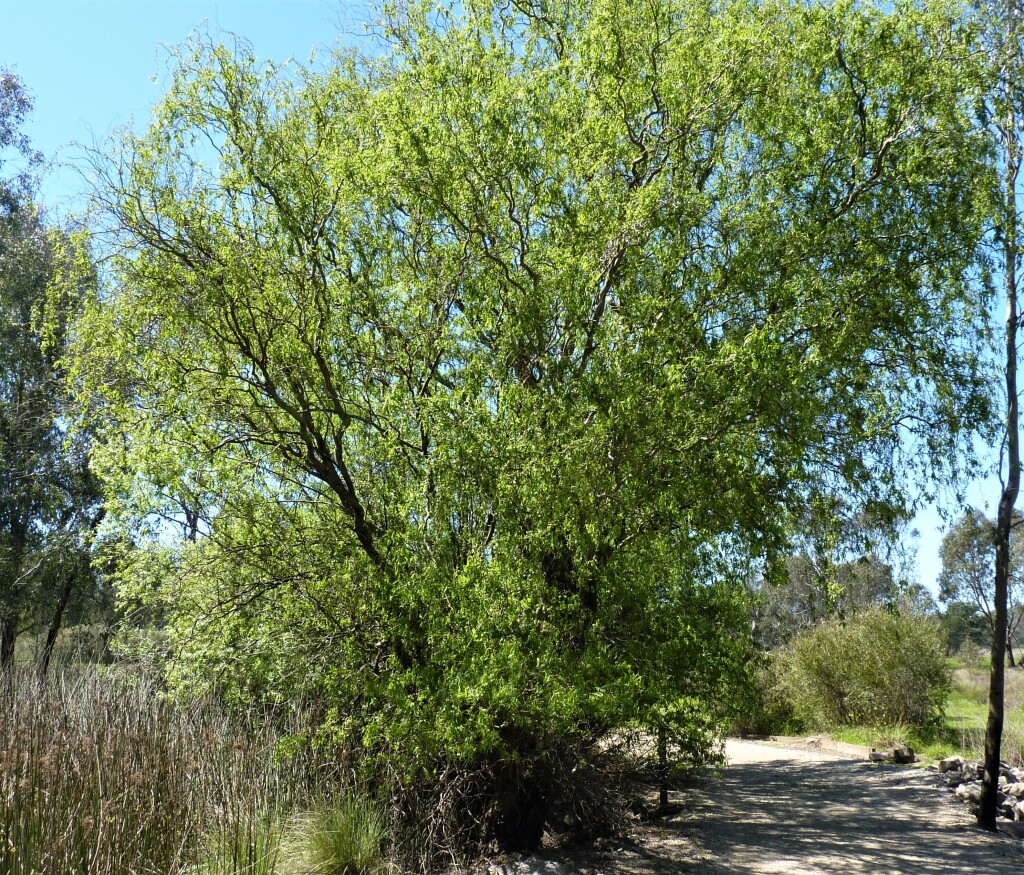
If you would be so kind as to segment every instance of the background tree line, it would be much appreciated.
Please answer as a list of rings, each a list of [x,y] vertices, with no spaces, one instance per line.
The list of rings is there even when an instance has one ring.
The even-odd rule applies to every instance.
[[[98,565],[93,563],[94,538],[104,514],[101,487],[89,463],[88,431],[70,431],[73,415],[62,361],[73,304],[84,292],[84,284],[66,288],[64,301],[50,295],[50,286],[60,275],[60,230],[48,227],[39,206],[33,200],[40,158],[20,130],[32,105],[23,84],[12,74],[0,69],[0,172],[0,219],[0,460],[0,670],[12,661],[18,636],[27,631],[45,631],[40,664],[45,673],[54,643],[66,615],[82,617],[110,614],[114,594],[100,581]]]

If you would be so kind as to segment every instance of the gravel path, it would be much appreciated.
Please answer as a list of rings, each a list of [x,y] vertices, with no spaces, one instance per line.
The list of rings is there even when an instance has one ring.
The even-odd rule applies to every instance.
[[[709,875],[990,875],[1024,872],[1024,843],[978,830],[966,808],[943,788],[934,771],[872,764],[829,753],[784,748],[758,742],[728,741],[726,751],[729,766],[724,773],[675,796],[684,803],[682,812],[639,829],[635,841],[590,860],[583,870],[606,875],[664,875],[693,872]]]

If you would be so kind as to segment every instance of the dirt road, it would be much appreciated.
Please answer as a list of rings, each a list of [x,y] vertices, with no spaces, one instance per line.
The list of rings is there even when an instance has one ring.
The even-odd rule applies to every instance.
[[[589,871],[606,875],[662,875],[695,872],[711,875],[986,875],[1024,872],[1024,846],[1021,841],[978,831],[965,807],[938,785],[935,771],[875,765],[823,752],[788,749],[757,742],[729,741],[726,751],[729,764],[723,775],[678,795],[684,810],[640,829],[635,841],[590,861]]]

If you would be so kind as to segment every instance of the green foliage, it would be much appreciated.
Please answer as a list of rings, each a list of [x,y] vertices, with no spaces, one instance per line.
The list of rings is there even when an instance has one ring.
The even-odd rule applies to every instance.
[[[25,197],[33,188],[34,176],[43,157],[31,147],[30,140],[22,129],[32,108],[32,100],[20,79],[7,68],[0,68],[0,167],[6,171],[0,179],[0,216],[6,218],[21,208]],[[12,175],[9,168],[4,166],[14,153],[23,163],[21,170]]]
[[[944,536],[940,551],[942,569],[939,579],[939,596],[948,605],[947,614],[953,612],[950,618],[951,630],[961,643],[968,634],[979,643],[990,643],[995,621],[994,612],[994,584],[996,545],[996,524],[978,510],[969,508]],[[1010,664],[1014,664],[1013,640],[1024,618],[1024,548],[1018,528],[1022,521],[1018,514],[1009,537],[1006,631]],[[971,623],[972,616],[963,612],[968,606],[981,613],[989,627],[988,634],[980,639]]]
[[[941,628],[946,639],[948,655],[954,655],[966,647],[971,649],[991,645],[991,626],[984,614],[980,612],[976,604],[971,604],[959,601],[950,601],[941,616]]]
[[[764,649],[771,649],[783,645],[802,629],[826,620],[850,616],[867,607],[890,606],[909,594],[912,587],[900,575],[900,560],[905,558],[899,546],[911,518],[890,508],[851,511],[842,499],[819,496],[812,506],[790,524],[794,531],[787,553],[752,584],[755,638]]]
[[[945,658],[945,645],[936,619],[910,613],[871,609],[845,622],[833,621],[803,631],[779,656],[781,683],[797,717],[810,727],[825,728],[847,724],[893,726],[902,724],[921,729],[939,717],[951,685]]]
[[[730,734],[746,736],[788,735],[795,734],[803,729],[782,679],[783,667],[779,659],[766,655],[752,670],[752,682],[749,689],[749,700],[730,727]]]
[[[97,459],[109,486],[111,521],[159,548],[125,570],[126,598],[148,601],[166,621],[178,687],[212,685],[236,700],[276,701],[300,689],[324,703],[324,730],[362,750],[370,777],[428,782],[453,765],[521,794],[478,810],[484,830],[508,831],[492,815],[533,822],[555,792],[552,763],[566,738],[584,750],[615,729],[665,726],[682,753],[701,759],[736,705],[752,648],[742,580],[786,543],[786,521],[816,494],[847,494],[852,505],[900,506],[908,478],[924,464],[955,468],[988,412],[974,319],[979,305],[976,252],[988,155],[970,117],[975,76],[954,7],[709,3],[693,0],[567,2],[556,10],[472,0],[451,10],[420,2],[389,7],[378,57],[338,56],[321,71],[260,65],[248,49],[193,41],[181,49],[171,87],[145,133],[125,135],[109,159],[97,157],[97,205],[112,246],[104,286],[76,328],[71,375],[104,443]],[[151,528],[158,518],[180,527],[178,540]]]

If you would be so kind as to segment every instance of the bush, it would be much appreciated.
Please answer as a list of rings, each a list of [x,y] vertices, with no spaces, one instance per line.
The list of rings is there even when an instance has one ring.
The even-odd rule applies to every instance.
[[[875,726],[902,724],[921,729],[939,717],[950,689],[950,677],[945,662],[945,643],[938,624],[930,617],[872,608],[845,622],[828,622],[801,632],[777,658],[780,682],[797,718],[809,726],[824,728],[839,725],[870,724]]]
[[[453,861],[464,863],[502,848],[521,853],[534,851],[543,837],[545,844],[568,844],[620,833],[634,822],[629,802],[647,790],[644,769],[651,770],[655,755],[648,732],[624,731],[596,740],[578,733],[543,737],[532,752],[511,763],[500,757],[482,755],[474,762],[436,760],[431,778],[418,775],[409,781],[395,774],[382,781],[390,793],[389,824],[393,858],[407,871],[422,872],[449,868]],[[694,757],[681,751],[675,738],[670,736],[669,759],[673,767],[694,762]]]
[[[744,736],[765,736],[775,734],[792,734],[798,731],[801,727],[782,679],[783,666],[780,660],[769,657],[752,668],[748,698],[743,711],[730,725],[730,734]]]

